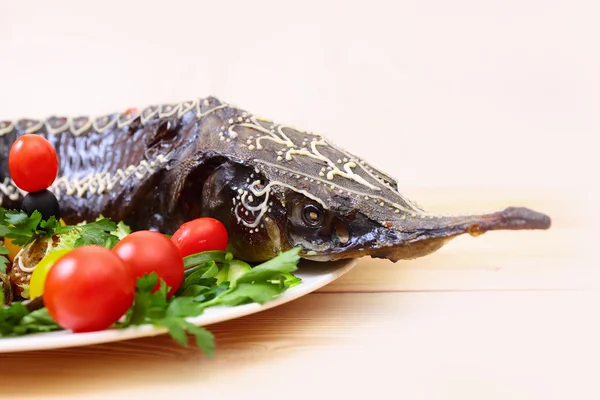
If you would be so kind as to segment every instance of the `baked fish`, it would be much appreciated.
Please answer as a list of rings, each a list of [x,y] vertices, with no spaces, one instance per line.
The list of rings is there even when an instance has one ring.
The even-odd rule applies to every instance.
[[[449,216],[428,212],[402,194],[397,180],[361,158],[342,149],[319,134],[298,129],[263,118],[213,97],[173,104],[149,106],[142,110],[132,109],[99,117],[51,117],[44,120],[25,119],[0,122],[0,206],[10,209],[19,209],[25,193],[16,187],[9,174],[7,158],[12,143],[23,134],[41,134],[54,145],[59,157],[59,175],[50,189],[60,201],[62,217],[68,225],[96,219],[100,214],[115,221],[123,221],[134,230],[149,229],[171,234],[184,222],[203,216],[211,216],[220,220],[228,229],[231,251],[237,258],[251,262],[264,261],[292,247],[300,246],[302,258],[323,261],[370,256],[394,261],[425,256],[439,249],[452,238],[468,233],[475,235],[495,230],[548,229],[552,223],[549,216],[526,208],[510,207],[494,213],[482,215]]]

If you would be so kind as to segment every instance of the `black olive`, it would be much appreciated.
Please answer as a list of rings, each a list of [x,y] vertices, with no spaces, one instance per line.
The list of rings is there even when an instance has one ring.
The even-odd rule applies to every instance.
[[[53,193],[47,190],[40,190],[42,191],[32,192],[27,194],[24,199],[22,205],[23,209],[30,217],[36,209],[42,216],[42,220],[47,220],[53,215],[58,221],[60,218],[60,209],[58,201]]]

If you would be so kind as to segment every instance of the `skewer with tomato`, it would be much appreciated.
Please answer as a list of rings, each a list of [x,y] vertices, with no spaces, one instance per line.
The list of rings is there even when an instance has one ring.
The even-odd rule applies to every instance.
[[[225,251],[228,243],[228,234],[222,223],[214,218],[204,217],[185,223],[170,238],[158,232],[142,231],[127,234],[111,248],[94,245],[86,245],[75,248],[56,250],[56,238],[46,238],[35,241],[24,248],[12,245],[9,239],[6,243],[13,266],[10,274],[11,282],[20,296],[33,299],[42,299],[51,317],[62,327],[77,332],[93,331],[107,328],[119,319],[133,304],[137,278],[153,272],[168,286],[168,297],[173,296],[184,280],[184,257],[204,251],[217,250]],[[24,135],[15,142],[9,154],[9,170],[16,185],[27,193],[23,202],[23,211],[31,216],[34,211],[39,211],[44,221],[52,217],[60,220],[60,206],[54,194],[48,190],[58,175],[58,156],[52,145],[42,135]],[[28,287],[29,294],[24,292],[23,287]],[[158,282],[154,291],[159,288]]]

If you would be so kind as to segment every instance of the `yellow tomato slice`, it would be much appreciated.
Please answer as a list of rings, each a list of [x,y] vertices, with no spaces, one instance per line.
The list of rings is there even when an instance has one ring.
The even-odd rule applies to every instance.
[[[32,299],[42,294],[43,293],[46,277],[49,271],[52,267],[59,259],[71,250],[58,250],[52,252],[43,258],[38,264],[35,268],[32,274],[29,286],[29,290],[30,298]]]

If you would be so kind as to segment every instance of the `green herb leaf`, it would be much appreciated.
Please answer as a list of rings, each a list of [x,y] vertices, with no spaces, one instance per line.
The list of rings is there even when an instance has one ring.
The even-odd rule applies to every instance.
[[[0,308],[0,336],[16,336],[34,333],[38,333],[54,331],[63,329],[50,317],[46,308],[36,310],[30,313],[22,302],[14,302],[8,307]]]
[[[58,239],[58,243],[56,245],[51,251],[52,252],[62,250],[71,250],[75,248],[75,244],[79,236],[79,231],[75,229],[71,229],[73,230],[62,231],[57,235]]]
[[[56,220],[55,216],[51,216],[47,221],[40,221],[39,227],[43,230],[47,232],[52,231],[52,232],[55,230],[57,226],[60,226],[60,223]]]
[[[282,292],[278,285],[266,283],[256,283],[252,284],[248,283],[239,283],[234,289],[219,296],[210,302],[210,306],[219,305],[235,306],[255,302],[263,304],[277,297]]]
[[[81,226],[88,230],[98,230],[110,233],[111,231],[115,231],[118,229],[118,225],[109,218],[100,218],[93,222]]]
[[[167,328],[172,338],[184,346],[188,346],[187,332],[195,335],[198,346],[210,355],[214,352],[214,341],[210,334],[188,323],[185,318],[202,314],[203,307],[200,303],[194,302],[192,297],[173,297],[167,300],[168,286],[161,280],[160,289],[152,293],[159,279],[156,272],[137,279],[137,288],[134,303],[128,312],[124,323],[117,324],[117,328],[124,328],[133,325],[151,324]]]
[[[14,328],[14,332],[17,334],[22,335],[30,333],[38,333],[55,331],[64,329],[51,318],[46,308],[41,308],[30,313],[23,317],[20,324]]]
[[[211,287],[208,291],[202,293],[194,298],[194,301],[200,302],[204,303],[214,299],[222,294],[226,292],[231,288],[229,282],[224,282],[216,286]]]
[[[11,306],[0,309],[0,335],[5,336],[14,335],[14,331],[15,327],[19,325],[24,317],[29,313],[26,307],[22,303],[18,302],[13,302]]]
[[[7,270],[7,266],[9,262],[8,258],[4,257],[4,255],[9,254],[9,250],[7,248],[0,244],[0,273],[4,273],[5,274]],[[0,303],[0,307],[2,304],[4,303]]]
[[[201,279],[209,279],[214,278],[217,274],[219,270],[218,266],[217,266],[216,262],[212,261],[208,262],[208,267],[204,273],[202,274]]]
[[[7,210],[2,207],[0,207],[0,237],[4,237],[11,232],[10,231],[10,230],[7,223],[5,219],[6,211]]]
[[[32,214],[30,218],[25,212],[21,211],[7,211],[5,214],[5,219],[8,223],[13,225],[17,228],[23,228],[32,224],[28,223],[32,220],[37,220],[37,222],[32,228],[34,231],[41,219],[41,215],[36,209]]]
[[[194,299],[190,297],[180,297],[172,300],[168,306],[166,312],[167,317],[183,317],[183,318],[195,316],[202,314],[203,309],[200,303],[194,301]]]
[[[212,299],[204,299],[205,293],[199,296],[195,300],[203,303],[204,307],[209,307],[218,305],[235,306],[255,302],[262,304],[275,298],[288,288],[288,283],[293,283],[297,278],[290,273],[297,269],[297,264],[300,259],[299,254],[300,248],[295,248],[280,254],[274,258],[253,268],[238,277],[236,283],[226,290],[220,293]]]
[[[297,263],[299,262],[300,258],[299,254],[300,248],[295,248],[280,254],[274,258],[255,267],[238,278],[236,283],[261,282],[265,282],[276,277],[293,272],[297,269]]]
[[[0,212],[0,235],[12,239],[13,243],[23,247],[34,241],[38,237],[43,236],[50,237],[60,228],[60,224],[55,217],[50,217],[47,221],[43,221],[41,215],[37,210],[33,212],[31,216],[22,211],[12,210],[8,211],[3,209]]]
[[[211,359],[214,355],[215,345],[214,335],[210,332],[204,328],[194,325],[186,321],[184,325],[188,332],[195,336],[197,346],[207,354]]]
[[[299,278],[290,273],[283,273],[282,275],[284,279],[284,284],[288,289],[292,287],[296,286],[302,283],[302,279]]]
[[[121,327],[126,327],[132,325],[140,325],[146,323],[150,317],[153,303],[159,303],[158,299],[153,301],[154,296],[152,292],[158,281],[158,275],[154,273],[141,277],[137,279],[137,288],[132,307],[128,311],[125,322]]]
[[[0,237],[6,237],[10,232],[10,230],[8,226],[1,224],[0,225]],[[5,219],[2,219],[2,223],[4,220]]]
[[[177,293],[178,298],[181,297],[196,297],[210,290],[211,289],[207,286],[197,285],[192,285],[187,287],[179,294]]]
[[[98,245],[112,249],[119,240],[119,237],[112,234],[110,232],[116,231],[118,227],[116,223],[107,218],[103,218],[94,222],[76,227],[80,233],[79,237],[75,242],[75,247],[79,247],[87,245]]]
[[[10,260],[3,256],[0,256],[0,273],[6,274],[7,270],[7,266]],[[0,305],[2,304],[1,302]]]
[[[115,236],[120,240],[121,240],[128,235],[131,234],[131,228],[122,221],[120,221],[117,225],[116,229],[111,231],[110,234]]]
[[[183,258],[184,262],[184,267],[186,270],[192,267],[211,261],[222,263],[233,259],[233,255],[229,252],[214,250],[216,251],[207,251],[190,255]]]
[[[205,277],[205,276],[211,267],[211,265],[206,265],[195,269],[187,276],[185,278],[179,291],[184,291],[188,287],[194,285],[212,286],[216,283],[216,279],[211,277]]]
[[[154,322],[156,325],[166,327],[169,331],[170,336],[181,345],[187,348],[188,344],[188,338],[185,330],[182,325],[183,325],[181,320],[177,318],[165,318]]]

